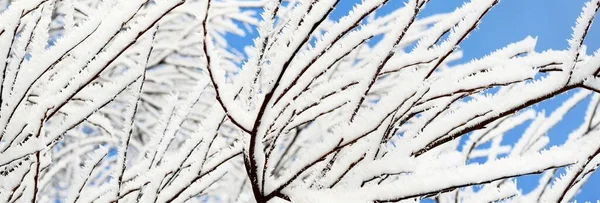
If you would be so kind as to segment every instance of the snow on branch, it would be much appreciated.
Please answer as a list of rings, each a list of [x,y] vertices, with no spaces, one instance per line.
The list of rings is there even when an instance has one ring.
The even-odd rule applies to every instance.
[[[429,0],[371,0],[359,2],[339,19],[331,17],[343,0],[31,0],[0,2],[0,201],[11,202],[259,202],[393,202],[431,199],[441,203],[484,201],[569,202],[600,165],[600,140],[596,135],[599,129],[600,50],[589,56],[584,43],[600,6],[600,0],[589,0],[576,22],[566,50],[534,51],[538,39],[529,36],[469,62],[457,62],[462,56],[460,45],[500,2],[496,0],[473,0],[448,13],[424,16],[421,12]],[[583,123],[559,146],[548,146],[553,138],[548,134],[576,105],[588,105]],[[520,192],[516,177],[542,173],[537,187],[529,193]],[[537,111],[532,106],[563,93],[571,95],[557,109]],[[227,36],[245,36],[258,29],[253,45],[237,51]],[[516,143],[506,143],[507,136],[516,136]],[[394,8],[389,12],[380,12],[383,6]],[[520,125],[526,130],[514,132]]]

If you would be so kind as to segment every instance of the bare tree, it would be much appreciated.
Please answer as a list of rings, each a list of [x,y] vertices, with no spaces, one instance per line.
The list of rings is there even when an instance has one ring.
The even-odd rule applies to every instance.
[[[363,1],[339,20],[330,19],[330,14],[342,0],[268,0],[264,1],[170,0],[161,1],[127,0],[92,1],[88,0],[23,0],[16,2],[0,2],[11,5],[0,15],[0,65],[2,76],[0,119],[0,199],[7,202],[60,200],[70,202],[198,202],[211,198],[216,202],[401,202],[431,198],[439,202],[490,202],[502,200],[529,202],[565,202],[571,200],[600,162],[600,140],[597,136],[598,122],[600,51],[588,56],[583,42],[600,5],[600,0],[589,0],[578,19],[567,50],[535,52],[536,38],[527,37],[476,60],[458,65],[447,64],[461,57],[458,46],[499,1],[495,0],[473,0],[452,12],[426,17],[418,15],[429,0],[408,0],[391,12],[381,16],[373,15],[382,5],[399,3],[386,0]],[[548,148],[548,132],[573,106],[591,97],[584,123],[562,145]],[[236,23],[258,27],[259,36],[247,50],[248,58],[228,46],[224,33],[246,33]],[[579,91],[548,116],[527,107],[571,90]],[[514,177],[543,172],[538,188],[526,194],[519,191]],[[501,143],[507,131],[527,122],[532,121],[516,143],[509,145]],[[255,19],[256,9],[262,9],[261,20]],[[477,158],[485,158],[479,165],[471,163]],[[557,174],[560,168],[566,168],[566,174]]]

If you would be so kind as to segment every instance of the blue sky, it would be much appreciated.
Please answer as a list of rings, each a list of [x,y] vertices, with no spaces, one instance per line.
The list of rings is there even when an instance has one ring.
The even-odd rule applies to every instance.
[[[573,26],[586,0],[501,0],[499,4],[486,15],[478,28],[461,44],[460,48],[464,54],[462,62],[483,56],[510,43],[523,39],[527,36],[537,37],[536,51],[541,51],[549,49],[564,49],[568,46],[567,41],[571,36]],[[572,111],[567,114],[565,119],[551,130],[549,134],[551,141],[550,145],[557,145],[563,143],[570,131],[581,124],[586,106],[589,101],[589,98],[575,107]],[[436,13],[449,12],[463,4],[466,0],[431,0],[421,15],[426,16]],[[576,198],[577,202],[600,200],[600,195],[597,191],[600,186],[600,176],[597,172],[588,181]],[[588,47],[588,55],[600,48],[600,26],[597,22],[591,29],[585,42]],[[547,115],[574,92],[568,92],[564,94],[534,106],[535,109],[545,109]],[[518,179],[518,184],[524,192],[531,190],[537,183],[539,175],[532,175]],[[332,15],[339,16],[346,14],[358,0],[342,0]],[[255,35],[251,34],[245,37],[229,36],[230,41],[241,50],[242,45],[247,45]],[[521,127],[513,130],[505,139],[506,143],[514,142],[525,128]],[[405,1],[391,0],[390,4],[397,4]],[[388,7],[396,7],[399,5],[392,5]],[[388,8],[384,6],[383,13]]]
[[[538,51],[549,49],[564,49],[568,46],[567,41],[571,36],[573,26],[586,0],[502,0],[483,20],[478,29],[469,36],[461,45],[464,55],[463,60],[469,60],[486,54],[509,43],[522,39],[529,35],[538,38],[536,49]],[[567,117],[549,132],[551,145],[563,143],[569,132],[578,126],[583,120],[583,115],[589,99],[583,101],[565,116]],[[600,176],[597,172],[588,181],[581,192],[575,198],[578,202],[599,200],[600,196],[597,191],[600,186]],[[438,12],[451,11],[455,7],[461,5],[464,0],[432,0],[425,11],[426,15]],[[585,42],[588,47],[589,55],[600,47],[600,25],[594,24],[591,29]],[[545,109],[548,114],[565,100],[573,92],[569,92],[558,97],[541,103],[533,108],[540,109]],[[532,189],[537,183],[538,175],[532,175],[518,179],[519,186],[525,191]],[[516,141],[517,133],[521,133],[523,128],[513,130],[516,136],[507,135],[506,142]]]

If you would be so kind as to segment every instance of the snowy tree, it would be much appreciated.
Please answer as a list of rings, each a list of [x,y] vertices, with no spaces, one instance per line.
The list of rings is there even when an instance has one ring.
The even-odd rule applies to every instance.
[[[2,11],[1,21],[3,86],[3,102],[6,107],[1,109],[4,129],[0,141],[2,149],[1,164],[2,181],[0,194],[2,201],[12,202],[29,200],[46,202],[54,200],[82,201],[100,197],[105,194],[114,194],[113,198],[118,198],[118,190],[109,186],[122,186],[115,181],[130,177],[123,174],[125,163],[125,151],[120,150],[122,146],[132,152],[142,151],[146,148],[131,138],[132,133],[133,113],[138,101],[143,105],[148,103],[141,96],[150,94],[142,90],[142,84],[154,78],[144,70],[157,65],[147,65],[157,57],[150,56],[151,50],[159,52],[165,48],[163,44],[152,42],[162,37],[161,27],[174,29],[173,24],[181,23],[178,17],[198,14],[189,8],[194,6],[194,1],[166,1],[160,2],[138,1],[28,1],[11,2],[2,1],[3,5],[11,4],[7,9]],[[230,8],[224,9],[229,11],[218,15],[211,22],[227,25],[236,17],[252,23],[252,19],[244,19],[254,13],[240,13]],[[240,7],[257,7],[262,2],[238,2]],[[221,26],[225,28],[216,30],[216,35],[236,29],[229,26]],[[159,131],[143,125],[140,129],[149,129],[152,136]],[[115,147],[119,147],[119,156],[114,156]],[[102,186],[108,190],[98,190],[93,186]],[[145,116],[145,120],[153,120],[152,116]],[[110,167],[110,171],[98,170]],[[93,190],[97,191],[95,195],[88,192]],[[163,122],[160,126],[166,127],[167,123]],[[135,159],[135,153],[128,155]],[[165,82],[155,82],[163,86]],[[166,131],[161,134],[175,133]],[[142,121],[134,124],[146,124]]]
[[[0,120],[0,200],[8,202],[202,202],[412,202],[427,198],[440,202],[489,202],[502,200],[520,202],[565,202],[571,200],[600,163],[600,139],[598,135],[600,93],[600,50],[589,56],[583,43],[600,5],[600,0],[589,0],[576,22],[568,49],[535,52],[536,38],[528,37],[467,63],[452,65],[448,63],[462,57],[458,47],[499,0],[472,0],[452,12],[423,17],[419,15],[429,0],[364,0],[339,20],[329,16],[342,0],[186,0],[62,0],[4,0],[0,6],[10,5],[0,15],[0,66],[2,73]],[[550,138],[547,134],[575,105],[591,97],[584,121],[561,146],[548,146]],[[258,37],[244,55],[229,47],[225,33],[246,34],[239,24],[258,30]],[[548,115],[528,107],[567,91],[577,92]],[[524,195],[518,188],[515,177],[543,172],[536,189]],[[530,123],[514,145],[501,144],[508,131],[525,123]],[[374,15],[384,5],[396,9],[383,15]],[[255,13],[262,9],[261,20]]]

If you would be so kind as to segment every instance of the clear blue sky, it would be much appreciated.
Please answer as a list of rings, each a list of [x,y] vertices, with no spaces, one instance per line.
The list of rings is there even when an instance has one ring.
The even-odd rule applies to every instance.
[[[461,44],[461,48],[464,52],[464,60],[469,60],[475,57],[480,57],[507,44],[524,38],[529,35],[538,37],[537,51],[549,49],[565,49],[568,45],[566,40],[571,37],[572,29],[583,5],[588,0],[501,0],[499,4],[485,17],[479,28]],[[584,111],[589,101],[589,98],[574,108],[563,120],[549,132],[552,146],[563,143],[569,132],[580,125],[583,120]],[[600,200],[600,195],[598,191],[600,187],[600,175],[596,172],[588,181],[581,192],[574,198],[579,202]],[[461,5],[464,0],[432,0],[424,12],[430,14],[442,11],[451,11],[455,7]],[[592,27],[585,42],[588,47],[589,55],[600,47],[600,25],[596,22]],[[568,97],[569,93],[534,106],[537,109],[545,109],[548,114]],[[519,185],[525,193],[537,185],[539,175],[533,175],[518,179]],[[509,134],[504,141],[508,143],[516,141],[517,136],[513,136]],[[523,128],[512,131],[516,133],[521,133]]]
[[[487,14],[479,27],[460,45],[465,57],[460,61],[468,61],[485,55],[512,42],[518,41],[528,36],[538,37],[536,50],[540,51],[548,49],[564,49],[568,46],[567,41],[571,36],[573,26],[586,0],[501,0],[499,4]],[[569,132],[581,124],[586,106],[589,101],[589,97],[567,114],[565,119],[551,130],[549,134],[551,141],[550,145],[557,145],[563,143]],[[600,187],[600,175],[596,172],[588,181],[576,198],[577,202],[594,201],[600,199],[600,195],[598,191]],[[436,13],[449,12],[463,4],[466,0],[430,0],[430,2],[422,13],[423,17]],[[588,47],[588,55],[600,48],[600,26],[597,21],[592,27],[585,42]],[[537,109],[545,109],[547,115],[573,92],[568,92],[558,97],[533,106]],[[518,179],[519,186],[525,192],[530,191],[537,183],[539,175],[532,175]],[[347,13],[358,0],[342,0],[339,6],[332,15],[339,16]],[[234,46],[241,50],[242,45],[247,45],[256,32],[245,37],[228,36]],[[515,142],[519,133],[525,128],[521,127],[512,131],[514,136],[506,135],[505,143]],[[405,1],[391,0],[390,4],[398,4]],[[389,7],[396,7],[399,5],[392,5]],[[386,11],[387,5],[382,12]]]

